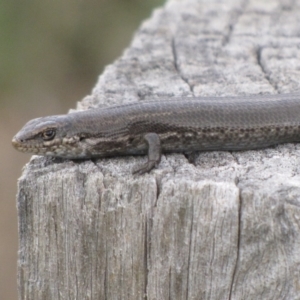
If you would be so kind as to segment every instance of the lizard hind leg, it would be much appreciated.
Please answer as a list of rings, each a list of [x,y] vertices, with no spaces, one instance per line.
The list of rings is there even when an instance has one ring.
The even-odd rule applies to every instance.
[[[138,167],[138,168],[133,171],[133,174],[138,174],[140,175],[149,172],[155,167],[157,167],[160,162],[161,158],[161,143],[158,134],[154,133],[149,133],[145,134],[144,139],[147,144],[148,148],[148,158],[147,162],[143,165]]]

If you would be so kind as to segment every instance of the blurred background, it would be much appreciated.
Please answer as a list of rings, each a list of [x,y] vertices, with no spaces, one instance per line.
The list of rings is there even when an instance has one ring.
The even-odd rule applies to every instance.
[[[30,155],[19,153],[12,148],[11,141],[14,134],[29,120],[36,117],[54,114],[65,114],[69,108],[75,108],[77,102],[90,93],[105,65],[112,63],[129,44],[134,32],[145,18],[149,17],[153,9],[163,4],[163,0],[84,0],[70,1],[46,0],[10,1],[0,0],[0,152],[0,299],[17,300],[17,261],[18,235],[16,203],[17,179],[21,176],[22,168],[29,159]]]

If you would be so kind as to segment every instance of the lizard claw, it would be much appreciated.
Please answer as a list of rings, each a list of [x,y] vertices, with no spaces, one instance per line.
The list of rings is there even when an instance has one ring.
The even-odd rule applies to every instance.
[[[147,161],[146,163],[141,166],[140,166],[133,170],[132,174],[136,174],[140,175],[150,172],[157,164],[157,162],[155,161]]]

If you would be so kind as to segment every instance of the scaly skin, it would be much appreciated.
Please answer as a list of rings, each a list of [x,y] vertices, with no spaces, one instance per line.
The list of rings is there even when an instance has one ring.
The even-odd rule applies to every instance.
[[[97,109],[57,116],[51,116],[32,120],[25,125],[13,139],[12,143],[17,150],[43,155],[79,159],[125,155],[142,155],[148,153],[148,163],[137,172],[142,173],[149,171],[160,162],[160,152],[184,152],[189,153],[197,151],[218,150],[242,150],[262,148],[282,143],[300,142],[300,94],[282,94],[277,95],[226,97],[212,97],[169,99],[145,102],[139,102]]]

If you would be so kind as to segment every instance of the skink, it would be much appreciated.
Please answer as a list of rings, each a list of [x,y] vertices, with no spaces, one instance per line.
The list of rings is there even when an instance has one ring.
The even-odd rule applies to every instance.
[[[125,155],[143,155],[148,153],[148,162],[134,172],[142,174],[149,171],[160,163],[161,153],[176,152],[191,153],[199,151],[218,150],[242,150],[263,148],[282,143],[295,142],[300,142],[300,94],[278,94],[274,95],[226,97],[210,97],[170,99],[162,99],[154,101],[143,101],[104,108],[91,109],[86,111],[54,116],[43,117],[31,120],[17,133],[12,142],[16,149],[41,155],[61,157],[73,159],[84,159]]]

